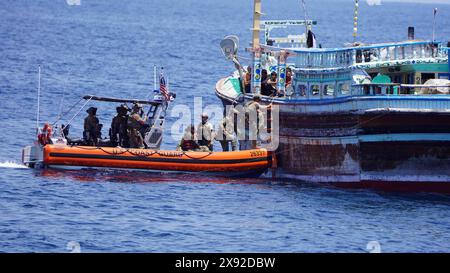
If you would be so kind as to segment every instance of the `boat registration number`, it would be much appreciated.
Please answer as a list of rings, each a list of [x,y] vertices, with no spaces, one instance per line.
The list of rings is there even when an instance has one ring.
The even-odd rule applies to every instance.
[[[264,151],[250,151],[251,158],[252,157],[261,157],[266,155],[266,152]]]

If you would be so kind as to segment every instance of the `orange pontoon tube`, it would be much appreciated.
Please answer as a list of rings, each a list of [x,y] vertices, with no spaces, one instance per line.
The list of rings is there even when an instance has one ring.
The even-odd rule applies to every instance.
[[[61,145],[46,145],[44,148],[44,165],[48,167],[92,167],[109,168],[136,169],[154,171],[202,172],[213,173],[219,173],[228,176],[235,176],[248,175],[257,176],[261,174],[271,166],[271,158],[267,149],[260,149],[229,152],[190,152],[161,150],[139,149],[133,149],[114,147],[69,146]]]

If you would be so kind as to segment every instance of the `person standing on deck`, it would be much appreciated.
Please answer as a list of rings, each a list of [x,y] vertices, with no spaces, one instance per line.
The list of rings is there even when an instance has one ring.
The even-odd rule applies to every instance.
[[[249,138],[252,137],[252,139],[249,139],[249,143],[246,143],[251,147],[245,147],[248,149],[257,149],[257,142],[259,135],[262,131],[266,130],[266,120],[267,116],[263,113],[271,108],[271,104],[266,106],[261,104],[261,97],[257,94],[255,94],[252,101],[248,102],[245,107],[246,113],[246,121],[248,124],[248,130],[250,131],[248,135]]]
[[[219,126],[219,131],[217,135],[220,139],[215,138],[220,142],[220,143],[224,152],[228,152],[229,150],[229,143],[231,143],[232,152],[237,150],[237,143],[236,138],[234,132],[234,127],[233,123],[234,123],[230,117],[226,116],[225,116]]]
[[[113,119],[111,124],[110,139],[112,146],[115,146],[128,147],[129,144],[128,141],[127,125],[128,119],[128,111],[129,111],[128,107],[124,104],[116,108],[117,114]]]
[[[96,116],[97,108],[93,107],[91,107],[85,111],[89,114],[88,115],[84,121],[84,125],[83,138],[87,145],[97,145],[98,143],[98,139],[99,131],[98,133],[99,125],[99,120]]]
[[[140,130],[144,127],[145,127],[146,117],[142,118],[141,115],[142,107],[140,104],[136,103],[133,106],[132,111],[128,119],[127,125],[128,129],[128,136],[131,148],[144,148],[143,137],[141,134]]]
[[[214,130],[212,125],[208,122],[208,115],[204,112],[201,116],[202,121],[198,124],[197,129],[197,134],[198,144],[201,146],[207,147],[212,153],[213,149],[214,131]]]
[[[247,72],[245,73],[244,82],[244,89],[245,93],[251,93],[251,76],[252,78],[251,72],[252,70],[250,66],[247,67]]]

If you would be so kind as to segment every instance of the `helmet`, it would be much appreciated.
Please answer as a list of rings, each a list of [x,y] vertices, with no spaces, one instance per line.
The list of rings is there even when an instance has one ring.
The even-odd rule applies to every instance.
[[[142,105],[138,103],[134,103],[132,109],[134,110],[138,110],[142,109]]]
[[[125,112],[129,111],[129,109],[127,105],[123,104],[122,104],[116,108],[117,113],[127,113]]]
[[[96,115],[97,109],[98,108],[92,107],[89,108],[85,111],[90,114]]]

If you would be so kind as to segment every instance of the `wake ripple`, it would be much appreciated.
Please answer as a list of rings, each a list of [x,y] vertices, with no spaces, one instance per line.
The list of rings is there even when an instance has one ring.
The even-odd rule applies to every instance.
[[[14,161],[6,161],[4,162],[0,162],[0,168],[8,168],[19,169],[26,168],[28,167],[20,163],[18,163]]]

